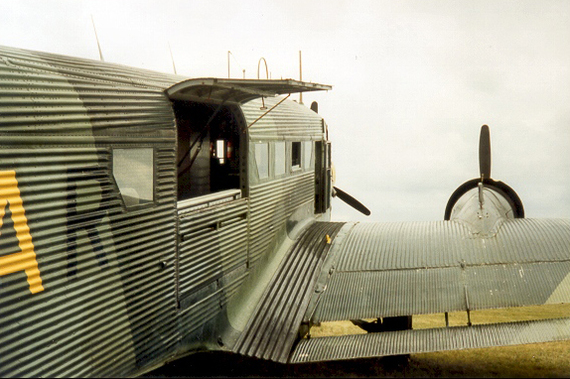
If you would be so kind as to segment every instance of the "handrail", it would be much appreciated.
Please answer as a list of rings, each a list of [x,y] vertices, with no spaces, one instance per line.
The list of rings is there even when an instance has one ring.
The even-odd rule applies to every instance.
[[[268,68],[267,63],[264,57],[261,57],[258,62],[257,77],[259,80],[260,78],[260,76],[259,71],[262,59],[265,65],[266,73],[266,79],[269,79]]]

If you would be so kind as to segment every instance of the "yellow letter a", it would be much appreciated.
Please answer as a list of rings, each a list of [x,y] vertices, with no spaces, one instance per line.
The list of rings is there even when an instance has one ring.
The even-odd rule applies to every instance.
[[[0,276],[6,275],[20,271],[25,271],[30,290],[33,295],[44,290],[41,279],[33,243],[29,228],[27,224],[27,220],[16,178],[15,171],[0,171],[0,230],[1,228],[6,206],[10,203],[11,216],[19,243],[20,252],[0,257]]]

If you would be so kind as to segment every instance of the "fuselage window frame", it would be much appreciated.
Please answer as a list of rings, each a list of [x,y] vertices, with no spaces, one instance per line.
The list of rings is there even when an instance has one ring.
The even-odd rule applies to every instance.
[[[302,147],[301,158],[302,166],[305,171],[308,171],[314,169],[314,153],[315,149],[314,148],[314,141],[310,140],[312,141],[303,141]]]
[[[270,177],[270,173],[269,166],[270,168],[269,151],[270,151],[269,147],[269,143],[265,142],[255,142],[254,147],[255,161],[257,170],[258,178],[261,181],[268,179]]]
[[[300,171],[302,168],[302,153],[301,142],[299,141],[293,141],[291,144],[291,171],[293,172]]]
[[[156,153],[154,148],[149,146],[143,147],[138,146],[136,147],[111,148],[111,167],[112,177],[116,187],[119,191],[121,203],[124,210],[129,211],[147,208],[155,206],[156,202]]]
[[[285,176],[287,173],[287,156],[286,152],[287,148],[287,144],[283,141],[277,141],[273,143],[273,157],[274,161],[273,170],[273,178],[279,178]]]

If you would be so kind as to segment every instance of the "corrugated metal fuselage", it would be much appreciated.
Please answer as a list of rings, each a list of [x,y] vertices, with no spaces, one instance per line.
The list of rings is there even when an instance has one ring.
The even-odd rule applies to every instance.
[[[284,249],[304,227],[316,219],[326,219],[329,212],[315,214],[315,142],[325,140],[324,121],[312,111],[294,102],[285,102],[260,119],[276,100],[264,99],[226,107],[244,135],[239,137],[239,183],[233,188],[214,189],[182,200],[178,198],[180,123],[165,89],[186,78],[96,62],[10,48],[0,48],[0,264],[0,376],[133,376],[178,355],[199,348],[227,348],[248,319],[258,295],[254,286],[263,282]],[[206,151],[217,141],[208,141]]]

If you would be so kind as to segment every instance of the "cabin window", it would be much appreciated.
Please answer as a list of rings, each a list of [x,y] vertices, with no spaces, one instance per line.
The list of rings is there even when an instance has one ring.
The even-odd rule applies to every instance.
[[[154,199],[154,153],[152,148],[135,148],[131,149],[114,149],[112,154],[113,156],[113,175],[124,203],[128,209],[137,206],[152,203]]]
[[[302,152],[303,167],[305,170],[310,169],[312,168],[311,159],[312,161],[313,146],[313,142],[311,141],[304,141],[303,144],[303,154]]]
[[[301,166],[301,142],[292,142],[291,154],[292,158],[291,164],[293,169],[299,169]]]
[[[274,156],[274,174],[276,177],[285,174],[286,170],[286,146],[285,142],[276,142],[274,146],[275,153]]]
[[[264,179],[269,177],[269,151],[267,143],[256,143],[254,147],[255,151],[255,158],[258,174],[259,179]]]

